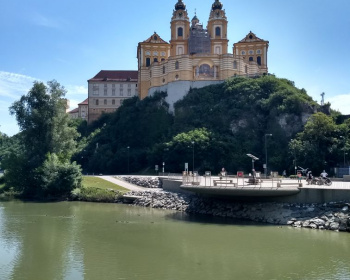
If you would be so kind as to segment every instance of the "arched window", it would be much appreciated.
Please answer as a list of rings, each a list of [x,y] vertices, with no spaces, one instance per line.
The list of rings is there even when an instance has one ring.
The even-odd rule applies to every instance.
[[[234,61],[233,64],[233,69],[237,69],[237,61]]]
[[[261,65],[261,57],[259,55],[257,58],[257,64],[260,65]]]
[[[178,46],[177,49],[177,55],[182,55],[183,53],[183,47],[182,46]]]
[[[253,57],[249,57],[249,61],[254,61]]]
[[[165,74],[165,66],[163,66],[163,74]]]
[[[220,27],[216,27],[215,30],[215,35],[217,36],[221,36],[221,28]]]
[[[177,60],[175,63],[175,68],[176,70],[179,69],[179,62]]]
[[[150,58],[146,58],[146,67],[149,67],[150,65]]]
[[[154,62],[158,62],[158,58],[154,58]]]
[[[107,105],[107,101],[108,100],[104,99],[104,105]]]
[[[183,35],[183,29],[184,28],[180,27],[178,29],[178,37],[182,37]]]

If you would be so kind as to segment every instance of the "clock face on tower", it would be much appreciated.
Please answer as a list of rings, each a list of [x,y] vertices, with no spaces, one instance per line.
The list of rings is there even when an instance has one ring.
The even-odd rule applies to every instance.
[[[183,14],[181,11],[178,15],[180,19],[181,17],[182,19]]]

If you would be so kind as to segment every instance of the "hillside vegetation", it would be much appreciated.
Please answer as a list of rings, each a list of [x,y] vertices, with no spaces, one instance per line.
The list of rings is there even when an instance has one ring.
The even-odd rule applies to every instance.
[[[297,89],[292,81],[271,76],[263,76],[256,79],[237,77],[228,80],[221,84],[198,89],[193,89],[181,100],[174,105],[174,115],[168,112],[169,105],[165,102],[166,92],[158,93],[141,101],[136,98],[126,100],[119,110],[112,114],[105,114],[96,122],[86,128],[79,128],[84,136],[80,139],[79,152],[73,157],[82,165],[85,172],[92,173],[120,173],[153,172],[156,164],[161,171],[163,161],[167,172],[182,172],[187,161],[190,170],[194,169],[202,172],[209,170],[216,174],[223,166],[231,173],[242,170],[248,173],[251,169],[251,160],[245,154],[250,153],[260,158],[255,163],[256,169],[262,171],[265,160],[265,151],[268,150],[268,165],[270,170],[281,171],[286,169],[288,173],[294,174],[294,160],[301,166],[319,169],[333,167],[342,163],[343,149],[348,149],[349,121],[339,117],[340,114],[330,109],[330,103],[320,107],[303,89]],[[317,123],[325,126],[315,133]],[[273,134],[266,138],[265,134]],[[314,158],[310,158],[311,153]]]

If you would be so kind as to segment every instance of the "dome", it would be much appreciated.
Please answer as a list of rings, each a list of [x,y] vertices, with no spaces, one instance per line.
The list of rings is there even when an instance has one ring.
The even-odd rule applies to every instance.
[[[222,4],[219,0],[215,0],[215,1],[212,5],[212,10],[217,10],[217,9],[221,10],[223,6]]]
[[[178,1],[175,6],[175,10],[185,10],[186,9],[186,5],[181,1],[183,0],[178,0]]]

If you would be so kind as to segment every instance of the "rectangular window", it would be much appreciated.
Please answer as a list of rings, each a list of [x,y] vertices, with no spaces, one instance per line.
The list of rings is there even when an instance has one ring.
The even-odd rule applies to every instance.
[[[107,88],[107,84],[104,84],[104,88]]]
[[[116,94],[115,89],[112,89],[112,96],[115,96]]]
[[[128,96],[131,96],[131,89],[128,89]]]
[[[123,96],[123,89],[120,89],[120,96]]]
[[[104,96],[107,96],[107,89],[105,87],[104,92]]]
[[[112,84],[112,88],[115,88],[115,84]]]
[[[128,88],[131,88],[131,84],[128,84]]]
[[[123,84],[120,84],[120,88],[123,88]]]
[[[93,95],[99,95],[99,85],[97,84],[93,84],[92,89],[93,87]]]

